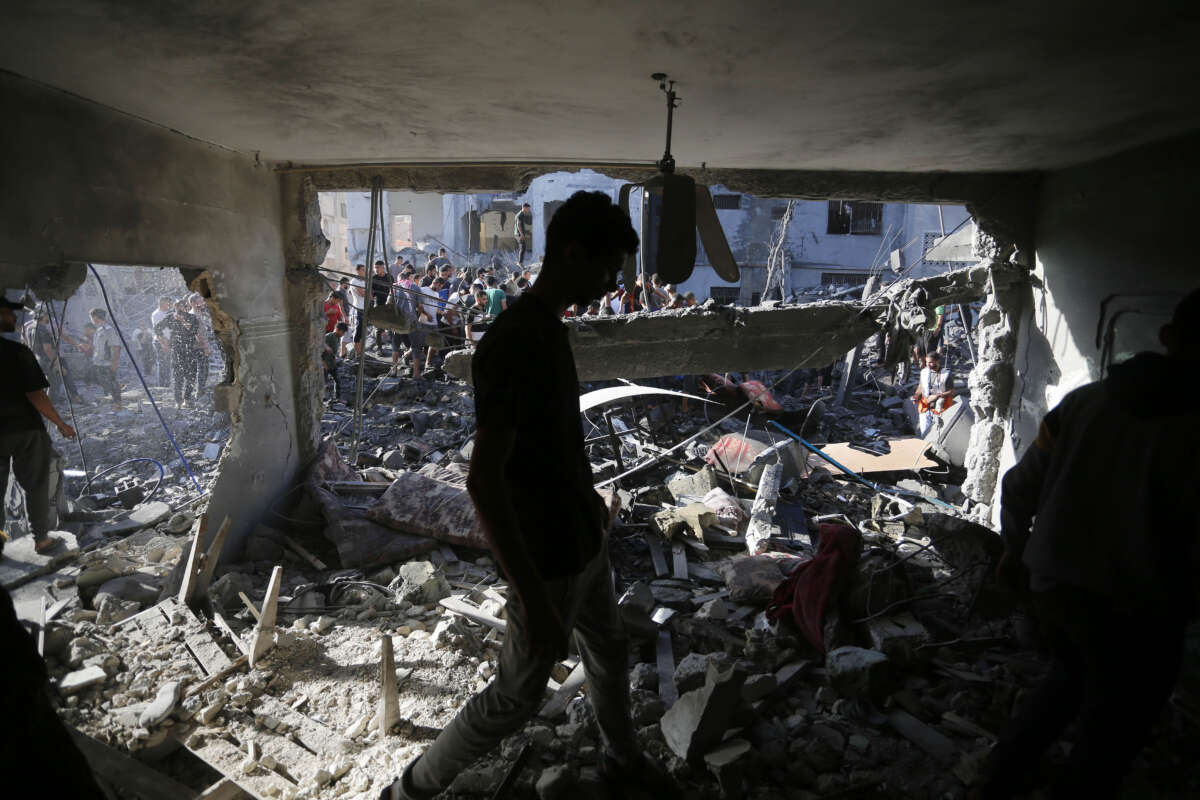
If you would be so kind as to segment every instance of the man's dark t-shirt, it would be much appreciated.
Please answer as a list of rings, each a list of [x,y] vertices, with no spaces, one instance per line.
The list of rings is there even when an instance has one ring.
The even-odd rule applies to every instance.
[[[182,353],[189,353],[200,349],[197,337],[199,330],[199,321],[191,314],[182,314],[173,313],[163,318],[155,327],[155,332],[161,336],[163,329],[170,329],[170,347],[173,352]]]
[[[340,342],[344,334],[340,333],[336,331],[325,334],[324,339],[325,346],[329,351],[323,349],[321,353],[322,362],[328,370],[332,371],[336,370],[336,364],[335,355],[339,349]]]
[[[45,430],[41,417],[25,394],[47,388],[49,384],[32,351],[23,344],[0,337],[0,361],[3,377],[0,381],[0,435]]]
[[[576,575],[601,548],[604,504],[593,488],[592,471],[585,454],[579,408],[579,385],[565,327],[541,298],[525,294],[493,322],[477,348],[472,364],[478,427],[516,428],[515,444],[505,471],[505,482],[528,553],[544,579]]]
[[[389,276],[384,276],[372,275],[371,292],[373,303],[373,307],[380,307],[386,305],[392,289],[392,282]]]

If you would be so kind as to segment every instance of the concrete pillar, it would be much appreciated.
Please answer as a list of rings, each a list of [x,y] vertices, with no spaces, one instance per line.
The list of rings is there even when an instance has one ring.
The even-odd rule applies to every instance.
[[[862,347],[860,343],[846,354],[843,371],[839,383],[835,399],[835,406],[840,407],[844,405],[846,394],[853,376],[857,371]],[[879,283],[879,276],[874,274],[869,277],[862,294],[862,298],[864,302],[872,295]]]

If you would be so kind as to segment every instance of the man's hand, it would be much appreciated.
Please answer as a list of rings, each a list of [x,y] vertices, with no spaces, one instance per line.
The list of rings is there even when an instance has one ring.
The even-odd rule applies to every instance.
[[[60,434],[67,439],[76,439],[77,434],[74,428],[64,422],[60,422],[56,426]]]

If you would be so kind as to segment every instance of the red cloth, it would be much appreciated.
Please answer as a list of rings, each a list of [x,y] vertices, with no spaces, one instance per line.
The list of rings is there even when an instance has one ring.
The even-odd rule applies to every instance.
[[[861,535],[853,528],[841,523],[820,523],[819,549],[815,557],[798,565],[776,590],[766,610],[768,619],[776,620],[790,613],[803,635],[819,650],[824,651],[824,618],[832,597],[836,598],[857,565],[861,548]]]
[[[323,312],[326,318],[325,333],[333,332],[336,327],[337,323],[343,321],[344,317],[340,303],[335,300],[325,300],[323,307]]]
[[[782,406],[778,403],[764,384],[756,380],[748,380],[741,383],[739,387],[748,399],[765,410],[771,412],[779,412],[783,410]]]

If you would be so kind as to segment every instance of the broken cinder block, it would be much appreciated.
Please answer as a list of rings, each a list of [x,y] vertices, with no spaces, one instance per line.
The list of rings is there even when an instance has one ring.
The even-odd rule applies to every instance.
[[[722,669],[715,664],[709,666],[704,686],[683,695],[662,717],[660,725],[666,743],[675,754],[683,759],[694,762],[713,749],[722,739],[742,701],[741,690],[745,676],[733,666]]]

